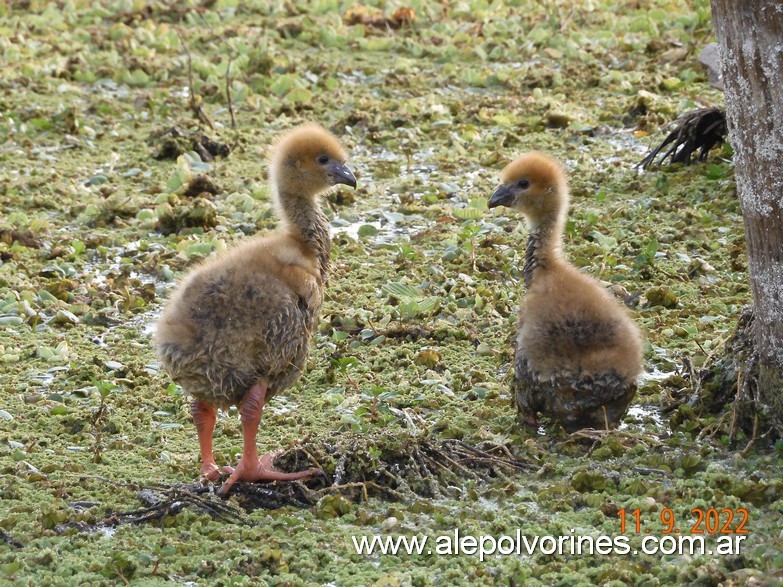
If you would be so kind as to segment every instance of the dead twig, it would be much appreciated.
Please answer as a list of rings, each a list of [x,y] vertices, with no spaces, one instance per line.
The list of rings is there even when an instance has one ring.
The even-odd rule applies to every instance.
[[[464,466],[443,451],[437,449],[433,447],[427,447],[424,452],[430,453],[443,460],[457,471],[459,471],[469,478],[474,478],[476,477],[475,473]],[[449,468],[444,466],[445,470],[450,470]],[[433,459],[434,462],[438,462],[437,459]],[[439,464],[443,466],[442,462],[437,464]]]
[[[712,424],[705,426],[696,438],[700,440],[707,436],[714,438],[717,433],[722,429],[724,422],[726,418],[730,413],[728,412],[722,414],[718,421]]]
[[[441,495],[441,493],[437,483],[437,478],[430,469],[425,461],[425,457],[417,447],[414,451],[411,457],[417,466],[422,479],[426,480],[431,494],[435,496]]]
[[[470,453],[477,455],[489,462],[503,465],[507,467],[525,471],[529,471],[533,469],[533,467],[515,458],[505,458],[497,457],[468,444],[460,440],[448,440],[443,443],[452,443],[457,445]]]
[[[191,109],[199,125],[206,124],[210,129],[214,130],[213,124],[202,108],[200,96],[195,91],[192,64],[192,57],[186,42],[182,37],[179,31],[175,31],[187,57],[188,69],[189,91],[189,101]]]
[[[503,444],[495,444],[487,449],[488,452],[493,451],[499,451],[505,454],[508,459],[512,460],[516,460],[516,459],[507,446]]]
[[[741,451],[740,456],[743,458],[759,438],[758,431],[760,419],[758,413],[754,414],[753,428],[751,438],[744,449]]]
[[[390,496],[394,499],[403,502],[409,499],[401,493],[372,481],[346,483],[338,486],[331,486],[313,492],[318,495],[336,493],[348,489],[360,488],[361,492],[362,498],[365,503],[369,501],[368,487],[375,490],[381,494],[386,494]]]
[[[663,443],[651,436],[637,434],[615,429],[610,430],[582,429],[574,432],[569,435],[569,439],[596,441],[600,441],[609,436],[613,437],[623,445],[629,448],[640,442],[653,446],[659,446]]]
[[[231,122],[231,127],[233,131],[236,131],[236,122],[232,99],[231,92],[231,80],[230,75],[231,67],[233,60],[233,54],[229,52],[229,57],[226,72],[225,88],[227,101]]]

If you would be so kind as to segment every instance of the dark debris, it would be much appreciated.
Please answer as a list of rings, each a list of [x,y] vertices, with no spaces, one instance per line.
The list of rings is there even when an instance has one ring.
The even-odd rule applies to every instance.
[[[147,142],[155,149],[153,156],[157,160],[168,159],[175,159],[186,152],[192,150],[199,154],[202,160],[206,162],[211,161],[218,157],[226,157],[230,154],[231,146],[213,139],[197,131],[184,130],[176,126],[153,132]]]
[[[0,528],[0,539],[5,543],[17,548],[23,548],[25,544],[15,539],[4,530]]]
[[[196,175],[191,178],[183,194],[186,197],[192,197],[199,196],[203,194],[216,195],[220,193],[220,188],[216,185],[205,175]]]
[[[406,27],[410,27],[416,19],[415,11],[411,8],[399,8],[389,17],[385,17],[380,11],[368,9],[363,6],[357,6],[347,10],[343,17],[344,23],[348,26],[361,25],[382,30],[396,30]]]
[[[232,489],[230,496],[236,498],[242,508],[235,507],[232,503],[216,494],[214,485],[197,483],[187,484],[137,486],[139,490],[136,497],[146,506],[135,510],[108,513],[105,517],[93,524],[89,524],[83,521],[67,522],[54,527],[56,532],[63,533],[74,529],[78,531],[94,531],[129,524],[138,525],[152,523],[161,523],[165,518],[177,515],[186,509],[196,510],[207,514],[215,520],[226,523],[250,524],[245,513],[259,509],[276,509],[286,506],[305,508],[316,503],[296,482],[263,485],[251,483],[236,483]],[[103,482],[112,482],[106,479],[99,479]]]
[[[397,501],[406,501],[419,497],[432,497],[440,495],[443,487],[463,487],[466,480],[496,479],[537,468],[539,464],[518,460],[506,447],[485,441],[475,446],[456,439],[434,440],[425,436],[414,436],[391,439],[375,446],[385,446],[380,456],[373,458],[368,453],[364,438],[358,434],[342,435],[338,445],[309,446],[291,451],[278,462],[282,464],[295,457],[299,462],[306,456],[310,462],[316,461],[333,474],[333,484],[315,492],[317,496],[338,492],[356,501],[372,495]]]
[[[41,248],[42,244],[41,240],[31,231],[20,231],[13,229],[0,229],[0,241],[10,245],[17,241],[20,245],[30,248]]]
[[[407,501],[421,495],[430,497],[441,494],[441,487],[463,486],[466,479],[499,478],[512,474],[534,470],[539,464],[519,460],[504,446],[486,442],[473,446],[460,440],[446,439],[438,443],[426,437],[406,437],[376,459],[369,456],[362,436],[349,434],[342,436],[338,445],[320,444],[291,450],[276,462],[284,469],[296,469],[303,462],[320,462],[334,474],[317,476],[305,481],[262,483],[237,482],[232,488],[227,499],[217,496],[216,489],[220,486],[210,483],[148,485],[120,483],[101,477],[94,477],[96,481],[136,489],[138,498],[144,507],[127,511],[111,512],[93,523],[70,521],[55,526],[56,533],[87,532],[129,524],[163,523],[164,518],[175,516],[188,509],[204,512],[219,522],[252,525],[246,515],[258,509],[276,509],[287,506],[302,508],[314,507],[325,495],[341,494],[357,502],[371,495],[397,501]],[[76,514],[84,508],[73,508]]]
[[[669,145],[673,145],[659,158],[658,164],[662,165],[668,157],[671,163],[681,163],[690,164],[692,155],[698,151],[697,161],[704,161],[712,148],[725,143],[727,132],[726,112],[714,107],[694,110],[682,116],[679,123],[669,134],[660,145],[651,152],[637,165],[645,169],[653,165],[660,152]]]

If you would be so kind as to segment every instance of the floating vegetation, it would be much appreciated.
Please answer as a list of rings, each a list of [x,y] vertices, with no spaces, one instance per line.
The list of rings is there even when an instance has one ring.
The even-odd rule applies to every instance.
[[[3,375],[0,408],[0,584],[318,584],[361,585],[744,584],[771,579],[782,565],[780,453],[760,418],[753,444],[752,381],[735,369],[740,385],[720,392],[709,375],[750,296],[742,219],[730,163],[651,166],[642,174],[634,167],[647,149],[650,134],[700,103],[723,103],[695,56],[713,36],[707,0],[657,3],[574,2],[560,19],[550,3],[368,3],[348,9],[336,2],[247,2],[166,3],[0,2],[0,367]],[[277,464],[288,471],[318,465],[327,474],[303,484],[238,484],[225,501],[192,480],[198,475],[199,448],[186,396],[161,370],[150,345],[151,325],[175,282],[190,265],[251,235],[276,229],[265,158],[274,136],[307,120],[315,120],[341,137],[360,187],[325,199],[323,208],[332,226],[332,273],[310,357],[300,383],[268,402],[258,437],[259,450],[288,447]],[[483,210],[505,163],[531,148],[562,158],[571,175],[571,210],[562,245],[569,259],[624,298],[645,333],[647,377],[619,430],[568,434],[548,421],[533,431],[518,428],[508,387],[527,229],[515,216]],[[651,535],[661,537],[660,514],[668,507],[687,531],[695,508],[748,508],[750,533],[739,555],[493,556],[357,555],[350,536],[480,535],[620,535],[618,510],[638,510]],[[235,463],[242,450],[241,424],[234,409],[217,417],[214,454],[219,465]]]

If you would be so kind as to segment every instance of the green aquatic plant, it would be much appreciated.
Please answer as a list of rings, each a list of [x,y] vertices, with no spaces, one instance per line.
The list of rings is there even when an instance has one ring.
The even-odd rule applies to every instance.
[[[111,394],[117,392],[120,388],[117,384],[104,380],[97,380],[93,379],[93,384],[99,399],[99,403],[91,419],[94,441],[92,450],[93,452],[93,460],[96,464],[102,462],[104,449],[103,435],[104,431],[104,419],[107,415],[109,408],[108,400]]]
[[[409,321],[421,316],[430,317],[440,308],[441,299],[435,296],[427,296],[422,289],[418,288],[399,282],[391,282],[383,286],[382,290],[391,299],[397,302],[392,312],[400,322]]]
[[[484,216],[487,209],[487,198],[477,198],[470,201],[466,207],[458,207],[453,210],[454,216],[463,221],[460,225],[456,237],[457,244],[448,246],[445,253],[444,258],[451,261],[457,258],[459,251],[469,253],[471,270],[476,271],[476,243],[478,237],[489,233],[492,229],[489,224],[481,220]]]

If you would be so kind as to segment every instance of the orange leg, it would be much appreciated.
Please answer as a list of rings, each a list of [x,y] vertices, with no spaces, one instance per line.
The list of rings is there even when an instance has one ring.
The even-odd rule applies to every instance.
[[[213,452],[212,438],[216,420],[217,412],[215,407],[200,400],[194,399],[191,405],[191,414],[197,430],[202,460],[201,471],[201,475],[212,481],[218,479],[220,472],[215,460]]]
[[[261,419],[267,391],[268,383],[262,380],[247,391],[240,406],[240,412],[243,435],[243,453],[236,468],[225,467],[223,472],[229,472],[230,476],[217,493],[221,495],[226,495],[236,481],[283,480],[294,480],[306,478],[321,473],[320,469],[311,469],[294,473],[281,472],[274,467],[273,461],[282,451],[274,451],[266,454],[259,458],[256,443],[257,432]]]

